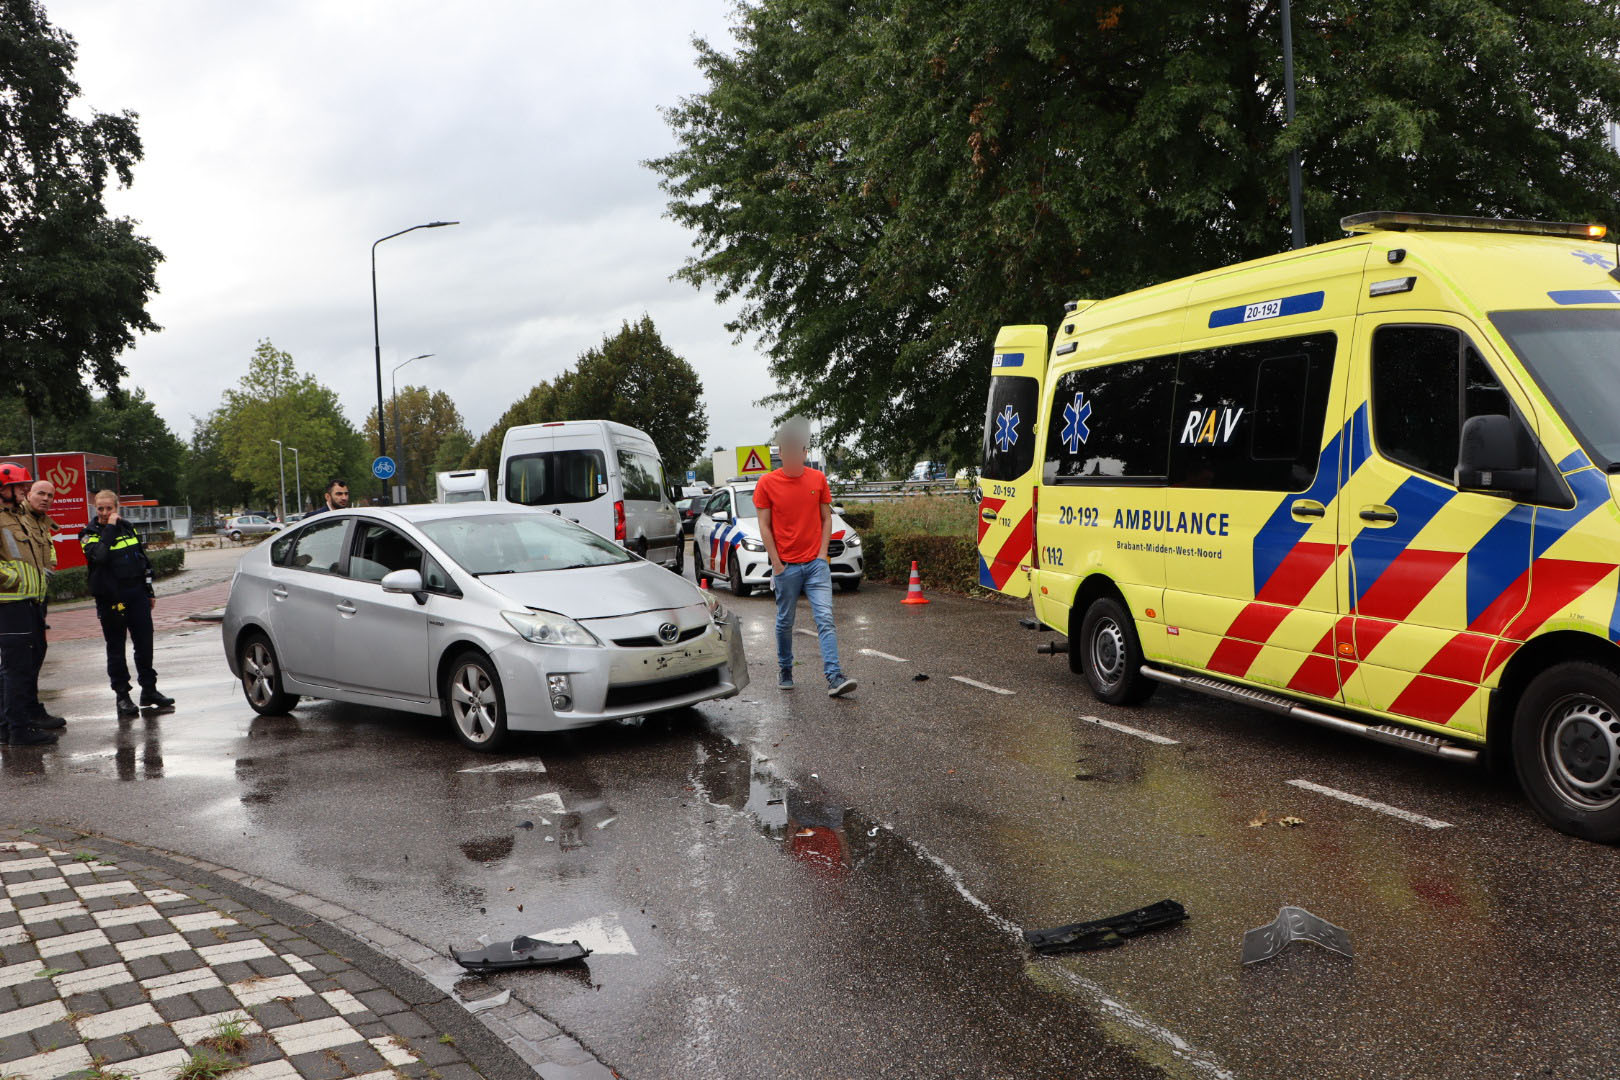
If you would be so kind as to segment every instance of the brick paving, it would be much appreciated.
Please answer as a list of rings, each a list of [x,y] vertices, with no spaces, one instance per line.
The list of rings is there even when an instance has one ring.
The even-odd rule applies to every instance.
[[[437,954],[352,912],[227,868],[51,830],[0,830],[0,1078],[10,1080],[177,1080],[212,1061],[234,1080],[508,1080],[616,1077],[578,1044],[519,1003],[507,1001],[480,1016],[400,963],[404,952],[424,971],[443,967]],[[388,957],[356,934],[395,942]]]
[[[190,615],[223,607],[229,599],[230,585],[228,581],[172,595],[160,597],[153,613],[154,631],[159,633],[198,625],[187,621]],[[101,632],[94,604],[59,610],[53,607],[48,616],[49,627],[48,640],[52,642],[100,638]]]

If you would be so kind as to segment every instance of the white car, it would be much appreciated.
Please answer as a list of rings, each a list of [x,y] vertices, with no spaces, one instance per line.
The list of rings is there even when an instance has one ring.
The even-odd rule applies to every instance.
[[[756,587],[769,589],[772,570],[760,532],[757,511],[753,501],[755,483],[734,483],[721,486],[703,505],[694,527],[694,569],[700,582],[706,584],[717,579],[725,579],[734,595],[747,597]],[[858,590],[865,572],[860,537],[835,510],[832,516],[828,553],[832,579],[845,591]]]
[[[749,683],[739,624],[709,593],[584,528],[555,515],[492,502],[354,509],[317,515],[249,552],[238,564],[222,626],[224,651],[251,707],[260,714],[284,714],[304,695],[445,716],[464,745],[494,751],[512,732],[568,729],[735,696]]]

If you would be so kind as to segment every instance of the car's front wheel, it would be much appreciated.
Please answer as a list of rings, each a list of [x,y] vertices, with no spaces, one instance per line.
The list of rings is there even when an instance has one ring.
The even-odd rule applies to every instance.
[[[487,752],[497,750],[507,741],[509,734],[506,720],[503,691],[493,663],[481,652],[469,651],[457,656],[450,665],[442,698],[445,711],[459,740],[470,749]]]
[[[1518,702],[1512,731],[1515,766],[1525,795],[1543,819],[1564,833],[1603,843],[1620,843],[1620,675],[1606,666],[1584,661],[1570,661],[1551,666],[1529,682]]]
[[[728,583],[731,591],[736,597],[748,597],[752,592],[752,587],[744,581],[742,564],[740,560],[733,559],[730,566]]]
[[[840,586],[843,592],[852,593],[859,591],[863,579],[859,577],[845,579],[840,582]]]
[[[673,571],[679,576],[684,576],[685,564],[685,557],[686,541],[684,535],[677,536],[676,553]]]
[[[254,633],[243,638],[239,646],[238,663],[245,697],[252,710],[261,715],[284,715],[298,703],[298,696],[287,693],[283,688],[279,661],[270,640],[262,634]]]

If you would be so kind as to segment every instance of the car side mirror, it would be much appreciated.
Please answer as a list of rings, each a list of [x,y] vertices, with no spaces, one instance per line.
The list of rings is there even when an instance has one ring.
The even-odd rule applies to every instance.
[[[421,573],[415,569],[401,569],[386,574],[380,581],[381,588],[385,593],[409,594],[414,596],[418,604],[426,604],[428,595],[424,588]]]
[[[843,515],[845,511],[842,504],[834,503],[831,508],[832,512],[841,516]]]
[[[1499,414],[1489,414],[1469,418],[1464,425],[1460,441],[1459,459],[1455,472],[1456,486],[1463,490],[1506,493],[1516,495],[1528,494],[1536,491],[1538,476],[1536,452],[1523,425],[1515,417]]]
[[[728,511],[722,510],[717,510],[710,514],[712,520],[720,522],[726,522],[731,520],[731,515]]]

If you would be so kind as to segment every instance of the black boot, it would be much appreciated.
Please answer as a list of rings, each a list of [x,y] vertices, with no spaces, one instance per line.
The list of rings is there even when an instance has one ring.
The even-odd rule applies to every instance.
[[[8,744],[14,746],[47,745],[58,742],[58,737],[55,733],[42,731],[35,727],[25,727],[13,725],[10,729]]]
[[[120,691],[117,696],[116,705],[117,713],[120,718],[131,718],[139,715],[139,709],[129,695],[128,691]]]
[[[31,722],[32,727],[42,730],[58,730],[64,728],[66,724],[65,718],[45,713],[41,713],[33,718]]]
[[[173,698],[163,695],[155,687],[143,688],[140,700],[141,707],[146,708],[166,709],[171,707],[176,703]]]

